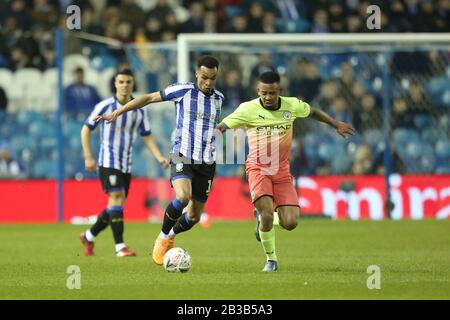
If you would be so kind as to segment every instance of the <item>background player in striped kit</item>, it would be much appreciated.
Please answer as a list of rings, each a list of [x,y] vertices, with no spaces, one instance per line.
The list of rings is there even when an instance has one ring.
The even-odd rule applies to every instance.
[[[108,207],[99,215],[95,224],[88,230],[80,235],[80,239],[84,247],[86,256],[93,256],[94,242],[97,235],[110,224],[114,236],[116,256],[135,256],[135,253],[128,249],[123,240],[124,225],[123,218],[123,209],[130,185],[132,160],[132,147],[138,133],[142,136],[145,144],[164,168],[168,167],[170,161],[162,156],[155,140],[151,133],[148,115],[146,109],[140,109],[121,116],[115,123],[102,123],[100,128],[101,144],[98,161],[100,177],[103,189],[108,195]],[[81,135],[86,171],[96,171],[96,162],[91,151],[91,132],[99,124],[93,119],[97,116],[114,111],[132,100],[132,93],[134,85],[134,78],[131,70],[125,69],[117,73],[115,77],[115,84],[116,92],[115,96],[106,99],[97,104],[82,129]]]
[[[272,272],[278,270],[278,262],[275,249],[275,234],[273,229],[274,209],[278,212],[280,225],[287,230],[294,230],[298,224],[299,214],[299,202],[297,193],[293,185],[290,169],[290,158],[292,139],[292,127],[295,119],[309,117],[328,124],[336,129],[337,133],[344,137],[354,132],[353,127],[346,123],[334,120],[324,112],[318,109],[310,107],[308,103],[302,101],[295,97],[281,97],[280,76],[274,72],[265,72],[260,76],[258,84],[258,92],[259,98],[240,104],[238,108],[218,125],[217,129],[222,132],[231,128],[247,127],[249,153],[246,163],[246,171],[250,187],[252,201],[260,217],[256,216],[258,240],[261,241],[266,257],[264,272]],[[267,154],[267,150],[271,150],[271,155]]]
[[[201,56],[197,62],[196,71],[196,83],[176,83],[160,91],[147,94],[132,101],[111,114],[98,116],[97,120],[115,121],[119,115],[132,110],[140,108],[150,103],[165,101],[171,101],[175,102],[176,120],[176,137],[172,148],[171,165],[171,183],[177,197],[167,206],[161,231],[156,239],[152,255],[154,261],[157,265],[162,265],[164,255],[174,244],[175,235],[189,230],[198,222],[202,213],[210,191],[215,172],[215,163],[214,134],[224,97],[222,93],[214,89],[216,83],[219,65],[218,60],[211,56]],[[183,209],[188,205],[187,212],[183,214]]]

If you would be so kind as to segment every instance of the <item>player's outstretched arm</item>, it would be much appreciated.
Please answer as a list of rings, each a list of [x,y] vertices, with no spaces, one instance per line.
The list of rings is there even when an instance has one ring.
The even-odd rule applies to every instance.
[[[170,162],[168,159],[163,156],[158,146],[156,141],[153,136],[154,135],[150,135],[148,136],[144,136],[143,139],[146,146],[151,152],[152,153],[163,168],[167,168],[169,166]]]
[[[149,104],[163,101],[163,100],[159,91],[147,94],[132,100],[124,105],[120,108],[110,114],[98,116],[94,118],[95,121],[99,121],[104,120],[108,122],[112,122],[116,120],[120,115],[129,111],[141,108]]]
[[[344,122],[338,121],[337,121],[328,115],[328,114],[321,110],[316,108],[311,107],[311,111],[309,117],[310,117],[318,121],[326,123],[335,128],[337,133],[343,137],[344,138],[346,138],[348,134],[349,135],[353,135],[355,131],[355,130],[351,125]]]

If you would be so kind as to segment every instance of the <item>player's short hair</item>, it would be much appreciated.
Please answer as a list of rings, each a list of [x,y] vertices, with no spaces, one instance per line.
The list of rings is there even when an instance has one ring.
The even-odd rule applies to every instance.
[[[122,69],[116,72],[115,77],[114,75],[114,80],[116,80],[117,76],[120,75],[125,75],[130,76],[134,78],[134,74],[132,70],[128,68],[123,68],[125,69]]]
[[[197,67],[198,69],[202,67],[203,66],[207,68],[213,69],[214,68],[219,68],[219,61],[215,58],[213,56],[207,55],[203,55],[205,56],[200,57],[197,62]]]
[[[259,81],[266,84],[280,83],[280,76],[278,73],[271,71],[270,71],[262,73],[259,77]]]

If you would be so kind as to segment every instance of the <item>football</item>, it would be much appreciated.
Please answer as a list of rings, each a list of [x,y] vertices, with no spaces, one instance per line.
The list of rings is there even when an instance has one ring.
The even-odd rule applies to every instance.
[[[189,271],[192,265],[192,260],[191,256],[188,251],[180,247],[176,247],[171,249],[166,253],[164,257],[163,264],[164,268],[169,272],[179,272],[183,273]]]

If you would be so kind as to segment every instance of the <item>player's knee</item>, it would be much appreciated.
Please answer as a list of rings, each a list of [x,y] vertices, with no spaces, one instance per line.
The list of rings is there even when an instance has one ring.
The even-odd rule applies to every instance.
[[[185,191],[182,191],[176,194],[176,199],[182,203],[188,203],[191,199],[191,195],[190,193]]]
[[[121,205],[123,204],[125,200],[125,196],[124,192],[113,192],[109,194],[109,198],[113,203],[113,204],[117,205]]]
[[[268,210],[264,211],[260,211],[260,217],[261,223],[263,226],[267,226],[272,224],[273,222],[273,214],[272,210]]]
[[[289,219],[288,219],[282,223],[283,228],[289,231],[294,230],[298,225],[298,220],[295,218],[291,218]]]

